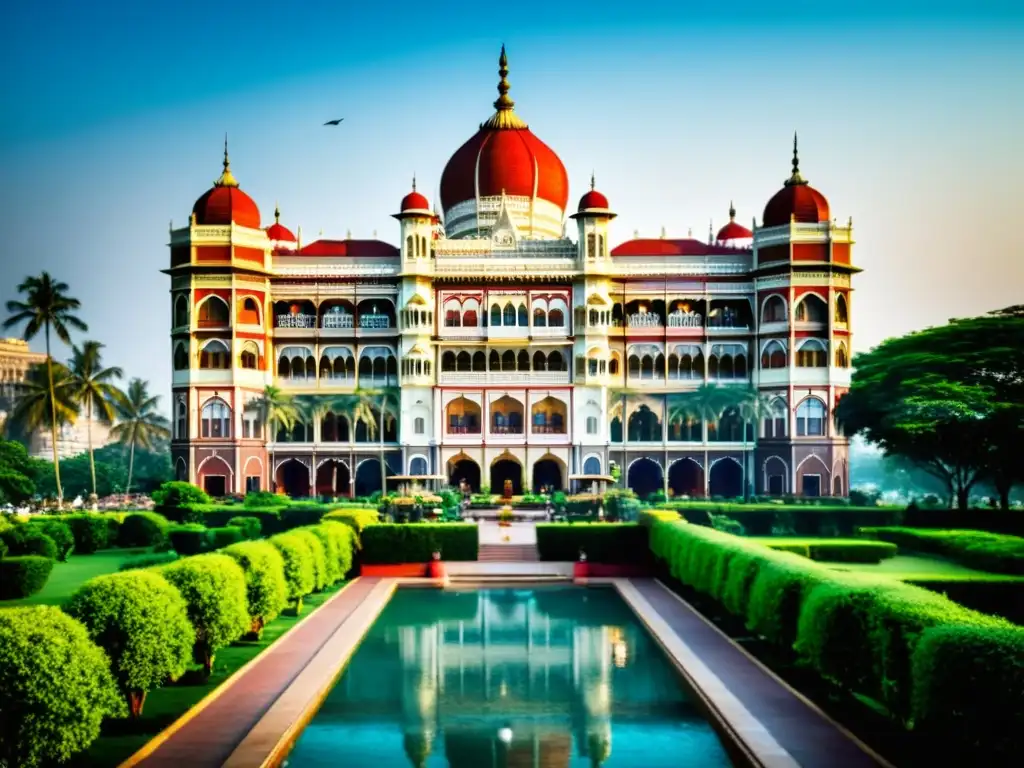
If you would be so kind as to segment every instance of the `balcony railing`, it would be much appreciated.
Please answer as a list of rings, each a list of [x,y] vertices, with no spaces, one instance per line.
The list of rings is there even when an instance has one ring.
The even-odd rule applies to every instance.
[[[379,330],[391,328],[391,319],[388,315],[380,314],[361,314],[359,317],[359,329]]]
[[[657,328],[662,326],[660,313],[647,313],[635,313],[628,316],[628,326],[631,328]]]
[[[569,331],[567,327],[563,326],[555,326],[535,327],[530,330],[530,334],[535,338],[542,338],[563,337],[568,335]]]
[[[316,321],[317,319],[315,315],[301,314],[282,314],[276,316],[276,327],[281,328],[286,328],[311,329],[316,328]]]
[[[673,328],[700,328],[703,324],[703,318],[701,314],[696,312],[692,312],[674,311],[668,315],[668,327]],[[631,326],[632,324],[632,315],[631,317]]]
[[[488,371],[469,372],[465,371],[444,371],[439,374],[439,384],[521,384],[528,385],[551,384],[569,384],[569,371],[512,372]]]
[[[348,313],[328,313],[323,316],[320,327],[324,329],[352,329],[356,327],[367,330],[385,330],[392,327],[391,318],[385,314],[364,314],[358,316],[358,324],[355,315]],[[311,314],[299,314],[282,314],[276,316],[276,327],[286,329],[317,329],[317,317]]]
[[[331,312],[324,315],[321,326],[325,329],[350,329],[354,328],[354,315],[350,313],[342,313],[344,312],[335,313]]]

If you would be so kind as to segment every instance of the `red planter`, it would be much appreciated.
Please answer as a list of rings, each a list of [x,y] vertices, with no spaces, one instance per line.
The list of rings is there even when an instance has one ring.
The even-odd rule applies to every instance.
[[[431,560],[427,566],[427,577],[434,579],[443,579],[447,576],[443,562],[439,560]]]
[[[575,562],[574,567],[574,578],[614,578],[647,577],[652,575],[651,569],[647,566],[630,564],[609,564],[585,562]]]
[[[360,572],[362,576],[385,577],[410,577],[421,578],[427,576],[427,564],[411,563],[404,564],[365,564],[361,565]]]

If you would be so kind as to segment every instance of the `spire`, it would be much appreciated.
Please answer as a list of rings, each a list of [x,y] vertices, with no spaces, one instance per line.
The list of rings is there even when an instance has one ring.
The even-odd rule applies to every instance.
[[[590,182],[590,189],[593,190],[595,189],[595,176],[593,170],[592,172]]]
[[[499,74],[500,78],[497,88],[499,96],[493,105],[497,111],[480,127],[494,129],[511,129],[515,130],[527,128],[527,124],[514,112],[514,102],[509,95],[510,85],[507,79],[509,73],[507,57],[503,43],[499,59]]]
[[[412,178],[412,191],[415,192],[417,188],[416,183],[416,178],[415,171]]]
[[[714,243],[714,239],[713,220],[709,219],[708,241],[709,245]]]
[[[732,222],[735,220],[736,211],[734,206],[733,201],[730,201],[729,216],[729,221]]]
[[[274,216],[275,224],[279,224],[280,215],[279,204],[276,200],[275,205]]]
[[[224,147],[223,170],[221,176],[214,182],[214,186],[221,187],[239,187],[238,183],[231,172],[230,167],[230,163],[228,151],[228,143],[227,134],[225,134]]]
[[[798,143],[796,131],[794,132],[792,170],[792,176],[785,182],[785,186],[794,186],[805,185],[809,182],[803,179],[799,171]]]

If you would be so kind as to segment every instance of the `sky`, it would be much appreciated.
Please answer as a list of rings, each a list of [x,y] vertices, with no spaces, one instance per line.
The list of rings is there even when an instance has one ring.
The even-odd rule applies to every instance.
[[[185,225],[193,203],[219,175],[223,138],[228,133],[233,173],[270,224],[278,201],[283,222],[309,241],[320,234],[398,240],[394,213],[414,174],[433,202],[445,162],[493,111],[498,50],[507,44],[516,111],[561,158],[569,173],[572,206],[588,185],[591,172],[619,215],[613,224],[612,245],[634,236],[702,236],[726,223],[730,199],[747,226],[789,174],[792,133],[799,130],[802,174],[830,200],[833,217],[855,223],[857,277],[851,311],[855,352],[915,329],[1024,301],[1024,5],[993,0],[849,2],[791,0],[787,4],[690,2],[474,3],[221,2],[55,2],[16,4],[6,11],[0,42],[0,203],[6,231],[0,247],[0,302],[9,300],[23,276],[46,270],[70,285],[92,337],[106,344],[106,362],[147,381],[166,401],[170,388],[170,323],[168,227]],[[321,123],[344,116],[338,129]]]

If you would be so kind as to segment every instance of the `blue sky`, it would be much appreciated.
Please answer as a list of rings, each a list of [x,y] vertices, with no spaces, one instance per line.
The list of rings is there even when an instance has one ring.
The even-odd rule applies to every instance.
[[[108,362],[149,380],[161,395],[169,391],[167,251],[167,223],[184,224],[194,201],[218,174],[223,133],[230,133],[233,171],[269,222],[279,199],[284,222],[310,239],[319,233],[397,239],[392,214],[415,171],[432,200],[446,159],[492,111],[498,47],[507,43],[516,110],[567,165],[574,200],[585,188],[591,171],[617,211],[613,242],[640,234],[706,235],[709,219],[721,226],[732,198],[747,224],[788,175],[791,132],[799,129],[803,174],[828,197],[839,220],[853,216],[858,242],[853,257],[865,270],[854,285],[855,348],[867,348],[889,335],[1014,303],[1024,298],[1024,236],[1019,223],[1024,184],[1024,10],[1010,2],[791,2],[780,8],[752,3],[427,4],[269,3],[61,3],[19,3],[6,12],[0,61],[4,118],[0,123],[0,200],[6,221],[0,264],[0,300],[10,299],[21,276],[44,268],[72,285],[94,338],[107,343]],[[322,128],[324,119],[346,117],[340,129]]]

